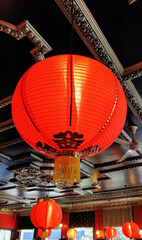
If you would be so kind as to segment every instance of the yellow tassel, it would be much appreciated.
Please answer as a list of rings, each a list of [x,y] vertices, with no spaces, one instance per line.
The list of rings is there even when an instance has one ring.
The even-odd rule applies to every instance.
[[[49,233],[48,235],[48,231],[45,230],[45,232],[43,229],[41,237],[44,238],[48,238]]]
[[[91,181],[93,185],[97,180],[99,176],[99,171],[96,169],[94,169],[92,173],[92,176]]]
[[[56,183],[61,184],[73,185],[76,181],[76,183],[80,183],[80,159],[78,157],[70,156],[57,156],[54,160],[54,167],[53,182]]]

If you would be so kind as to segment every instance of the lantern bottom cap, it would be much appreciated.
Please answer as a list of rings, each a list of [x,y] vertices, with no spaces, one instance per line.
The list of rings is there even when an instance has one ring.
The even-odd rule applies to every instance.
[[[65,185],[70,186],[70,185],[74,185],[74,183],[80,183],[80,159],[79,157],[69,156],[57,156],[54,160],[54,170],[53,179],[53,183],[56,183]]]

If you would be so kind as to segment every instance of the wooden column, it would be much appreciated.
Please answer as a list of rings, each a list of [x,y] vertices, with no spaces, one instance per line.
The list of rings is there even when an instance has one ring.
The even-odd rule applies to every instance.
[[[133,209],[133,220],[141,229],[142,227],[142,207],[140,206],[134,206]]]

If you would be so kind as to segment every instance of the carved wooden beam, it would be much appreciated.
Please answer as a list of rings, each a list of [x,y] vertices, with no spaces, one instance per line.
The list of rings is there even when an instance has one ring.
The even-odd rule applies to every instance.
[[[26,20],[21,23],[17,26],[14,25],[5,21],[0,20],[0,32],[3,32],[13,37],[17,40],[19,40],[24,37],[26,37],[36,46],[30,52],[34,58],[35,62],[37,62],[42,60],[45,58],[44,55],[53,49],[50,46],[41,36],[31,24]],[[2,108],[10,104],[11,104],[12,99],[12,95],[9,96],[1,100],[0,101],[0,108]]]
[[[0,101],[0,108],[2,108],[10,104],[11,104],[12,99],[12,95],[9,96],[1,100]]]
[[[90,162],[86,159],[81,159],[80,161],[87,166],[88,166],[93,169],[94,169],[94,164]]]
[[[128,0],[128,4],[130,5],[137,1],[138,0]]]
[[[91,178],[93,176],[91,174],[81,169],[80,168],[80,172],[88,178]]]
[[[16,196],[14,195],[2,192],[5,188],[1,189],[0,195],[0,199],[5,200],[12,200],[18,202],[27,203],[28,204],[29,203],[30,205],[30,201],[25,199],[26,198]],[[11,189],[16,188],[15,186],[13,187],[11,187]]]
[[[2,132],[10,129],[15,127],[12,119],[10,119],[6,121],[0,123],[0,132]]]
[[[8,147],[12,145],[15,145],[16,144],[24,141],[22,137],[18,137],[20,138],[13,139],[9,141],[7,141],[0,143],[0,149],[3,148]]]
[[[94,168],[96,169],[100,168],[98,169],[101,169],[105,167],[109,167],[117,165],[121,165],[123,163],[121,162],[117,162],[117,160],[112,161],[108,162],[94,164]],[[125,159],[123,162],[124,163],[135,161],[140,160],[142,157],[140,156],[136,156],[134,157],[130,157]],[[101,173],[108,173],[106,172],[102,172],[102,170],[98,171]]]
[[[115,199],[121,199],[129,197],[133,197],[137,196],[138,197],[142,195],[142,187],[135,187],[133,188],[119,189],[111,191],[106,191],[96,192],[95,191],[93,195],[83,196],[73,196],[67,197],[62,200],[61,201],[62,203],[66,203],[74,202],[74,206],[76,203],[85,202],[90,203],[96,201],[102,200]],[[59,204],[60,202],[60,200],[59,199]]]
[[[122,198],[111,200],[112,199],[107,199],[95,201],[95,200],[91,202],[83,203],[83,202],[78,204],[74,204],[68,203],[70,204],[65,204],[61,203],[61,204],[58,203],[62,209],[62,211],[67,212],[65,211],[74,212],[80,212],[91,211],[103,209],[108,208],[115,208],[122,209],[124,207],[141,206],[142,204],[142,202],[141,197],[137,197],[133,198],[126,198],[120,199]],[[93,195],[94,194],[90,195],[93,196]],[[82,197],[81,195],[80,197]],[[63,198],[62,199],[63,201]]]
[[[0,186],[4,186],[8,184],[7,183],[2,181],[0,181]]]
[[[31,208],[33,207],[33,203],[29,204],[21,202],[19,202],[13,201],[16,203],[12,203],[9,201],[7,202],[6,200],[4,204],[0,204],[0,213],[9,214],[15,214],[15,212],[18,213],[18,217],[20,213],[24,211],[25,212],[27,212],[28,210],[29,214],[27,215],[30,215]]]
[[[12,161],[12,158],[9,156],[0,152],[0,157],[9,161]]]
[[[43,158],[42,158],[37,155],[33,153],[27,153],[23,154],[13,157],[11,157],[7,155],[0,152],[0,157],[9,161],[14,161],[12,162],[17,161],[19,161],[25,159],[32,158],[34,160],[42,162],[45,160],[43,159],[44,157],[43,155]],[[51,164],[53,162],[49,160]],[[46,163],[48,160],[49,159],[46,159]]]
[[[136,64],[124,69],[123,76],[123,80],[125,81],[134,80],[132,79],[138,78],[142,76],[142,62],[140,62]]]
[[[76,31],[85,44],[91,52],[95,58],[97,60],[101,62],[108,67],[117,75],[118,75],[118,79],[120,77],[124,70],[116,55],[105,37],[91,13],[87,7],[84,1],[80,0],[74,0],[73,13],[73,26]],[[71,8],[72,10],[72,1],[64,0],[55,0],[55,1],[69,21],[71,22],[72,16],[71,18],[72,13]]]
[[[141,199],[142,191],[142,187],[135,187],[131,189],[126,188],[128,189],[119,190],[119,189],[111,191],[101,192],[95,192],[94,194],[86,195],[81,195],[83,196],[73,193],[68,193],[67,195],[57,196],[58,202],[63,211],[69,211],[73,212],[78,211],[90,211],[95,209],[99,209],[109,207],[120,207],[118,208],[125,206],[142,205],[142,197]],[[17,202],[21,203],[28,204],[25,208],[31,207],[35,204],[32,203],[35,202],[35,198],[31,200],[27,198],[25,199],[20,198]],[[5,193],[0,193],[0,195],[2,194],[6,201],[7,200],[12,200],[16,201],[17,196],[9,195],[3,195]],[[23,209],[22,214],[23,216],[25,212],[25,215],[30,215],[30,210],[25,209],[25,211]],[[13,206],[8,203],[1,207],[9,208]],[[20,205],[19,208],[19,212],[21,208],[21,206]],[[16,209],[18,210],[17,206]],[[74,202],[73,204],[71,203]]]
[[[126,164],[128,165],[118,167],[110,168],[104,170],[100,170],[100,173],[104,174],[105,173],[109,173],[118,171],[122,171],[127,170],[132,168],[141,167],[142,165],[142,163],[138,163],[134,164]]]

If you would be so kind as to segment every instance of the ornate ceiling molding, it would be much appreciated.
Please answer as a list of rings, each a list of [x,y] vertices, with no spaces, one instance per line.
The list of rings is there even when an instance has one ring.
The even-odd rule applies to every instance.
[[[21,137],[14,139],[0,143],[0,149],[14,145],[24,141]]]
[[[101,62],[113,71],[119,79],[124,70],[113,50],[106,39],[91,13],[84,2],[85,1],[79,0],[74,0],[73,13],[73,26],[74,28],[85,44],[89,49],[95,58],[97,60]],[[71,15],[72,1],[64,0],[54,0],[61,9],[67,18],[70,22],[71,24]]]
[[[130,162],[133,161],[140,160],[142,157],[140,156],[136,156],[127,158],[122,162],[117,162],[118,158],[117,160],[107,162],[94,164],[94,168],[96,169],[100,168],[100,169],[104,168],[104,166],[107,171],[106,167],[108,167],[115,166],[116,164],[116,167],[115,168],[117,169],[117,165],[122,165],[124,163]],[[105,173],[105,169],[104,172],[102,172],[102,170],[99,172],[101,173]],[[121,170],[123,170],[126,168],[123,169],[123,166]]]
[[[102,174],[114,172],[118,171],[122,171],[127,170],[132,168],[141,167],[142,167],[142,163],[138,162],[140,163],[130,164],[126,164],[128,165],[118,167],[110,168],[104,170],[100,170],[101,175]],[[126,163],[126,160],[133,161],[137,159],[135,158],[131,159],[133,160],[126,159],[124,162]],[[138,159],[142,158],[142,157],[139,157],[138,155]]]
[[[111,47],[104,36],[96,22],[91,13],[85,4],[85,2],[81,0],[74,0],[73,13],[73,26],[76,31],[95,58],[97,60],[101,62],[105,65],[117,76],[121,83],[123,87],[127,100],[127,102],[129,106],[132,111],[136,116],[141,123],[142,123],[142,107],[139,103],[136,96],[134,96],[133,92],[130,88],[126,81],[123,80],[123,75],[124,69]],[[55,0],[55,1],[69,21],[71,22],[71,13],[72,2],[67,0]]]
[[[6,186],[8,184],[6,182],[0,181],[0,186]]]
[[[22,187],[19,188],[24,191],[50,191],[54,191],[55,186],[56,187],[58,188],[59,187],[52,184],[52,187],[54,189],[51,189],[51,185],[53,178],[53,173],[54,165],[53,160],[50,160],[41,166],[33,163],[20,164],[9,167],[7,170],[12,172],[13,174],[14,172],[14,178],[9,181]],[[91,177],[91,175],[84,171],[80,171],[81,173],[81,179]],[[71,191],[73,192],[73,190],[72,190],[67,187],[63,190],[66,192]],[[30,157],[32,157],[31,155],[29,156],[26,153],[25,158]],[[35,188],[26,190],[26,188],[31,188],[33,187],[37,187]],[[97,187],[95,186],[92,188],[94,189]],[[62,192],[62,190],[59,191],[59,188],[58,191],[60,192]],[[49,187],[50,189],[50,190],[48,189]],[[38,190],[37,188],[38,186]]]
[[[0,152],[0,157],[9,161],[12,161],[12,158],[9,156]]]
[[[110,207],[114,208],[116,207],[120,208],[128,206],[137,206],[142,205],[142,187],[137,187],[130,189],[116,190],[104,192],[94,192],[94,194],[81,196],[75,195],[64,195],[57,199],[58,204],[59,204],[63,211],[77,212],[84,211],[93,211],[98,209],[102,209]],[[27,216],[30,212],[30,210],[36,201],[37,200],[33,198],[31,199],[27,199],[20,197],[15,196],[6,193],[0,192],[0,199],[2,199],[5,201],[12,201],[10,200],[17,202],[17,204],[23,203],[28,205],[22,209],[22,215],[27,213]],[[20,211],[18,207],[14,207],[14,205],[8,203],[1,206],[0,207],[1,208],[6,208],[11,209],[15,208],[15,211]]]
[[[69,204],[65,205],[63,204],[59,204],[63,211],[66,212],[79,212],[94,211],[99,209],[114,208],[118,208],[120,209],[124,207],[140,206],[142,205],[142,201],[141,198],[136,198],[134,199],[129,199],[109,200],[99,201],[89,202],[85,204],[84,203],[80,204],[73,204],[75,205]]]
[[[10,119],[6,121],[0,123],[0,132],[2,132],[10,129],[15,127],[12,119]]]
[[[20,202],[30,204],[30,201],[25,199],[25,198],[20,197],[9,194],[2,192],[0,192],[0,200],[10,201],[11,200],[18,202]]]
[[[140,62],[136,64],[124,69],[123,78],[124,81],[128,81],[131,80],[131,81],[136,78],[138,78],[142,76],[142,62]]]
[[[53,177],[53,166],[50,166],[53,164],[51,164],[43,169],[40,168],[42,167],[39,167],[33,164],[28,163],[26,164],[22,164],[17,166],[9,167],[8,170],[13,172],[14,174],[14,179],[10,180],[12,182],[21,186],[26,187],[46,187],[48,188],[49,183],[52,181]]]
[[[24,159],[28,159],[30,158],[37,161],[42,162],[44,162],[45,159],[47,163],[48,159],[47,157],[46,159],[46,156],[42,158],[35,154],[30,152],[31,153],[27,153],[23,154],[13,157],[10,156],[1,152],[0,153],[0,157],[9,161],[16,162],[14,161],[19,161]],[[50,160],[50,163],[52,163],[52,160]]]
[[[120,137],[123,137],[121,138],[129,142],[130,144],[132,141],[132,139],[123,129],[120,134]]]
[[[53,49],[50,46],[41,36],[31,24],[26,20],[16,26],[4,21],[0,20],[0,31],[5,33],[13,37],[17,40],[19,40],[24,37],[26,36],[35,46],[35,48],[30,51],[30,52],[34,58],[35,62],[37,62],[44,59],[45,58],[44,55]]]
[[[9,96],[1,100],[0,101],[0,108],[2,108],[10,104],[11,104],[12,99],[12,95]]]
[[[132,206],[137,206],[142,205],[142,187],[136,187],[131,189],[116,190],[105,192],[96,192],[95,191],[93,195],[77,196],[70,196],[70,198],[66,198],[58,199],[58,203],[62,208],[63,211],[77,212],[84,211],[90,211],[100,209],[108,208],[113,207],[111,208],[119,207],[117,208]]]
[[[109,191],[102,192],[98,192],[95,189],[93,195],[76,196],[72,196],[64,198],[64,195],[61,200],[60,198],[58,201],[59,203],[63,203],[65,204],[74,202],[74,204],[73,205],[77,203],[79,204],[82,203],[95,201],[108,200],[106,201],[115,199],[118,200],[120,203],[120,199],[124,199],[129,197],[130,198],[134,198],[138,197],[138,198],[142,196],[142,187],[136,187],[132,188],[120,189]]]
[[[128,4],[130,5],[137,1],[138,0],[128,0]]]

